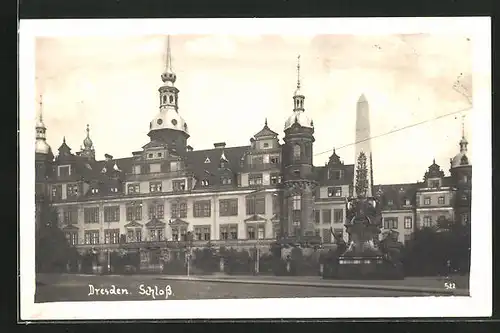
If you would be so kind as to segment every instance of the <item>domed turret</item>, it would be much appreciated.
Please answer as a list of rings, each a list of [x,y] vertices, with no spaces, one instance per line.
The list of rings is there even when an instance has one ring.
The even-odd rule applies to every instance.
[[[187,144],[187,138],[189,138],[189,132],[187,123],[179,113],[178,108],[178,95],[179,91],[174,85],[176,80],[176,76],[172,69],[172,63],[170,45],[170,38],[168,35],[167,42],[166,65],[161,77],[164,83],[159,89],[160,104],[159,111],[151,121],[149,127],[150,131],[148,134],[152,140],[158,140],[166,143],[176,149],[183,149]]]
[[[294,98],[294,106],[293,113],[289,116],[285,122],[285,125],[284,129],[285,131],[290,128],[295,124],[297,124],[304,128],[314,128],[312,119],[305,113],[304,104],[305,97],[302,93],[301,89],[300,76],[300,56],[298,56],[297,73],[297,87],[294,93],[293,100]]]
[[[450,162],[451,162],[451,168],[453,168],[470,165],[470,161],[467,155],[467,150],[468,142],[465,136],[464,124],[462,124],[462,137],[459,143],[460,150],[458,154],[453,157]]]
[[[86,129],[87,135],[83,142],[85,148],[87,149],[91,149],[93,147],[93,143],[91,139],[90,140],[89,131],[89,124],[87,124],[87,128]]]
[[[46,140],[46,127],[43,121],[43,107],[42,96],[40,96],[40,107],[38,116],[36,122],[36,134],[35,149],[35,153],[47,155],[51,154],[51,149]]]

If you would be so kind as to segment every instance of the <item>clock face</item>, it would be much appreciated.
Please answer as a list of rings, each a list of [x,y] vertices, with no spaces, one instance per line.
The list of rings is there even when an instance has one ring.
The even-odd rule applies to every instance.
[[[163,121],[162,119],[158,119],[157,122],[158,125],[160,125],[164,122]]]

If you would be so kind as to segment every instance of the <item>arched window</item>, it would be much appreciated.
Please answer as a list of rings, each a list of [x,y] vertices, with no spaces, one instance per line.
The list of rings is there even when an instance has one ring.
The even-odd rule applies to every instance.
[[[301,150],[300,145],[296,144],[293,147],[293,159],[296,160],[300,160],[301,154]]]
[[[173,97],[171,94],[169,97],[169,102],[172,103],[173,103]]]
[[[163,97],[163,103],[166,103],[167,102],[167,98],[165,94]]]

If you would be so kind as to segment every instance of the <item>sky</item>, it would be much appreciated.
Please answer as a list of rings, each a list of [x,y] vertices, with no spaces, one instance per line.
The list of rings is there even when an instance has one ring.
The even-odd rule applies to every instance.
[[[248,145],[252,136],[262,129],[266,118],[270,128],[283,137],[284,122],[292,112],[297,78],[297,56],[300,55],[302,92],[305,96],[305,111],[313,119],[315,127],[314,165],[324,165],[334,149],[346,164],[354,163],[355,118],[357,101],[362,93],[369,102],[374,172],[374,183],[400,183],[420,181],[433,158],[448,175],[449,161],[459,150],[463,121],[471,155],[471,131],[472,51],[469,39],[464,36],[448,35],[412,34],[371,36],[349,35],[284,36],[276,35],[171,35],[171,45],[174,71],[177,75],[176,86],[179,90],[179,112],[188,123],[191,137],[188,142],[195,150],[210,149],[215,142],[226,142],[227,146]],[[106,153],[118,158],[130,156],[148,142],[149,123],[158,111],[159,104],[158,89],[162,83],[160,76],[165,66],[166,35],[147,35],[128,37],[38,37],[35,44],[36,103],[43,94],[43,117],[47,130],[47,139],[55,153],[64,138],[75,153],[83,143],[88,123],[98,159],[103,159]],[[458,76],[463,87],[463,95],[452,88]]]

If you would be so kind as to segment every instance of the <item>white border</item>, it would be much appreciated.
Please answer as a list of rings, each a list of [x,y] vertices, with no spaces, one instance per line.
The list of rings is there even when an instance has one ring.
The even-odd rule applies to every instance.
[[[20,249],[21,267],[20,290],[21,320],[48,319],[124,319],[261,318],[318,318],[445,317],[468,317],[491,316],[492,309],[491,200],[491,35],[490,17],[476,18],[389,18],[335,19],[178,19],[172,20],[154,19],[130,20],[21,20],[20,25],[20,199]],[[400,33],[429,33],[452,34],[461,33],[470,37],[473,44],[473,83],[474,106],[473,129],[474,195],[472,203],[472,239],[470,297],[433,297],[411,298],[406,297],[368,298],[322,298],[162,301],[144,301],[120,302],[121,306],[116,302],[69,302],[34,304],[35,283],[34,272],[34,171],[34,121],[35,117],[34,64],[34,41],[36,36],[110,35],[181,34],[226,34],[229,25],[233,34],[285,34],[289,35],[342,34],[374,35]]]

